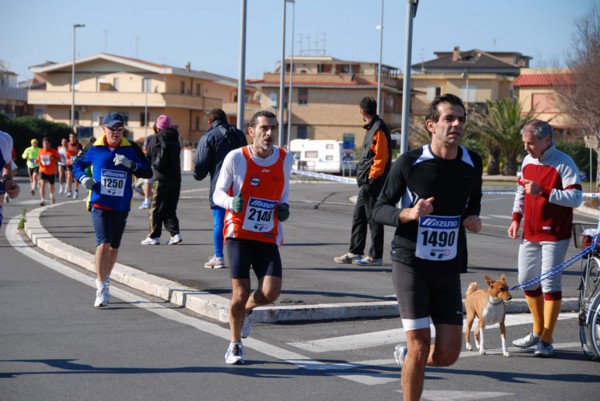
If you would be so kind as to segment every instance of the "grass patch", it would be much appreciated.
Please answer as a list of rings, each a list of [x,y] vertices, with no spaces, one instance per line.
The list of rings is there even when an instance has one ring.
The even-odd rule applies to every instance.
[[[22,230],[25,228],[26,218],[26,209],[24,208],[21,209],[19,220],[18,223],[18,230]]]

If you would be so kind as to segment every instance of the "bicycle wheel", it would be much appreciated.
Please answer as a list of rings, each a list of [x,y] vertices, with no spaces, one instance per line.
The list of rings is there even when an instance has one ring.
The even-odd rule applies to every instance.
[[[589,303],[593,300],[600,291],[600,259],[594,256],[589,259],[589,263],[587,267],[587,270],[582,273],[582,280],[583,288],[581,288],[581,295],[580,300]]]
[[[589,360],[600,361],[600,294],[597,294],[595,298],[590,302],[585,314],[585,319],[584,324],[580,326],[580,337],[583,350],[584,353]]]
[[[579,306],[579,324],[580,340],[582,347],[584,353],[588,359],[595,360],[600,359],[600,355],[598,342],[600,337],[596,323],[591,323],[597,321],[597,316],[593,318],[594,308],[594,302],[600,303],[600,296],[597,301],[596,298],[600,290],[600,260],[596,257],[591,257],[584,262],[580,285]]]

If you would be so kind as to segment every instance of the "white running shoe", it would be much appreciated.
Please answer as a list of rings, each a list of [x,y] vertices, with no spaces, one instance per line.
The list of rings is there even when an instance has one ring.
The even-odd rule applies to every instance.
[[[78,191],[75,191],[73,194],[73,199],[78,199],[79,193],[78,195]]]
[[[94,303],[94,307],[103,307],[108,305],[110,301],[109,280],[102,282],[96,282],[97,285],[96,298]]]
[[[158,238],[153,238],[147,237],[147,238],[142,241],[141,240],[141,245],[159,245],[160,243],[160,239]]]
[[[537,333],[530,332],[530,333],[525,336],[525,337],[517,339],[513,341],[513,345],[514,345],[520,348],[528,348],[534,346],[536,346],[540,341],[540,337]]]
[[[149,201],[144,200],[140,206],[139,205],[139,209],[149,209],[151,205]]]
[[[361,266],[382,266],[383,264],[383,260],[382,258],[378,259],[375,259],[369,256],[367,256],[361,259],[357,259],[355,262],[356,265]]]
[[[359,260],[363,259],[363,255],[359,255],[348,252],[348,253],[338,257],[334,257],[334,261],[339,264],[352,264]]]
[[[178,244],[182,242],[182,237],[179,232],[173,236],[172,235],[167,243],[167,245],[174,245]]]
[[[225,363],[232,365],[244,365],[244,353],[243,346],[241,342],[231,342],[229,346],[225,355]]]
[[[248,313],[245,316],[241,333],[241,337],[244,338],[250,337],[249,336],[251,332],[253,320],[252,311]]]
[[[67,192],[66,197],[67,198],[72,198],[72,194],[73,196],[72,192]]]
[[[540,340],[537,344],[535,352],[534,351],[534,356],[539,357],[548,358],[554,355],[554,349],[552,344]]]
[[[396,362],[402,370],[403,363],[404,365],[405,358],[407,354],[407,347],[404,345],[398,344],[396,346],[393,354]]]
[[[204,265],[205,268],[210,268],[219,269],[224,267],[224,258],[221,257],[211,256],[208,260]]]

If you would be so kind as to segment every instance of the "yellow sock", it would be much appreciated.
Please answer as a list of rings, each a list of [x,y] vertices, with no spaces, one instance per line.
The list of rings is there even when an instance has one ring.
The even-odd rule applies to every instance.
[[[538,296],[532,297],[526,295],[526,300],[530,311],[532,315],[533,323],[533,327],[532,332],[540,336],[544,328],[544,320],[545,316],[544,311],[544,298],[542,293]]]
[[[561,304],[561,300],[546,300],[544,303],[544,327],[543,331],[541,335],[541,340],[548,343],[552,343],[553,332],[560,312]]]

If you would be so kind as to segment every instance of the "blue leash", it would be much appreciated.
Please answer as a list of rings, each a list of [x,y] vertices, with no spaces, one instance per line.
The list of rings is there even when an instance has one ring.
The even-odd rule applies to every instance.
[[[600,233],[593,236],[592,244],[579,252],[569,259],[558,265],[553,268],[547,272],[537,277],[528,280],[520,284],[510,288],[509,290],[521,289],[529,287],[536,284],[540,283],[544,280],[557,274],[561,272],[573,264],[577,261],[581,259],[586,255],[592,252],[597,248],[600,235]]]

